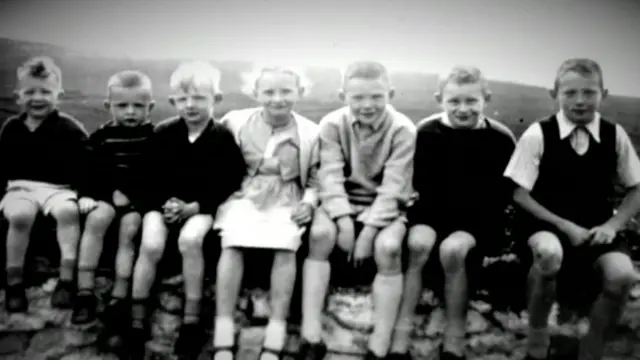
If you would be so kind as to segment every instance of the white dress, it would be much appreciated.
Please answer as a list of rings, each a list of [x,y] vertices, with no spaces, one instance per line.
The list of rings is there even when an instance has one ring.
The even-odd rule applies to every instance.
[[[281,128],[274,128],[265,121],[261,112],[255,112],[240,130],[238,140],[248,166],[249,174],[243,183],[242,189],[219,208],[214,227],[219,229],[223,248],[232,247],[279,249],[295,251],[299,248],[304,230],[291,220],[292,213],[303,197],[303,189],[300,184],[299,140],[295,120]]]

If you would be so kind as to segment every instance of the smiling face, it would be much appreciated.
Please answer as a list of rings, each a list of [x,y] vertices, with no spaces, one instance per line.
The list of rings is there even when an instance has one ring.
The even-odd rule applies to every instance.
[[[215,106],[218,100],[210,85],[203,84],[199,86],[197,85],[175,89],[170,97],[170,102],[175,108],[178,115],[188,123],[197,124],[207,121],[213,117]]]
[[[57,107],[62,91],[59,81],[53,75],[46,77],[25,76],[18,80],[18,87],[16,91],[16,101],[22,112],[27,114],[28,117],[36,120],[40,120],[44,119],[52,113]]]
[[[274,119],[284,119],[289,117],[295,105],[304,93],[304,89],[300,85],[300,80],[295,74],[284,71],[265,71],[255,82],[254,97],[262,106],[268,116]]]
[[[383,114],[390,100],[393,96],[393,92],[387,79],[382,77],[372,78],[354,77],[345,81],[341,94],[341,98],[350,109],[354,117],[359,121],[366,124],[370,124],[376,122]]]
[[[486,104],[487,95],[484,86],[481,82],[459,84],[454,82],[448,82],[442,89],[441,93],[436,96],[442,108],[446,113],[452,126],[456,128],[475,128],[482,117]]]

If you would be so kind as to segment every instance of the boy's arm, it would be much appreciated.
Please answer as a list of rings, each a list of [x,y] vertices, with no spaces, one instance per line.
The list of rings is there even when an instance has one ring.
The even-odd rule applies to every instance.
[[[66,144],[61,144],[67,148],[67,152],[63,161],[70,165],[66,169],[71,188],[78,191],[86,187],[86,182],[92,170],[93,166],[87,163],[90,154],[89,147],[89,136],[87,132],[81,124],[76,124],[70,121],[67,128]]]
[[[539,124],[534,124],[525,131],[518,142],[505,170],[504,175],[516,185],[513,195],[514,202],[527,212],[537,219],[549,224],[561,231],[566,227],[567,220],[558,216],[550,211],[535,200],[530,193],[538,177],[539,166],[543,151],[543,135]]]
[[[413,190],[417,193],[417,199],[409,209],[407,215],[411,220],[412,224],[422,221],[429,212],[429,199],[430,191],[436,190],[429,184],[431,178],[428,173],[434,169],[430,160],[432,156],[442,156],[430,148],[431,143],[429,133],[424,129],[419,128],[417,133],[414,157],[414,170],[412,182],[413,186]]]
[[[415,127],[404,126],[398,129],[393,136],[391,153],[384,166],[382,182],[377,189],[377,195],[366,216],[363,221],[365,225],[376,228],[383,228],[399,217],[399,202],[406,201],[411,197],[411,185],[413,177],[413,172],[414,156],[416,144],[416,131]]]
[[[619,181],[627,190],[627,193],[618,207],[616,212],[607,223],[610,226],[617,231],[622,230],[631,218],[637,214],[640,209],[640,161],[631,141],[627,133],[620,125],[616,125],[616,142],[617,164],[617,173]]]
[[[319,149],[320,167],[318,171],[318,180],[320,192],[320,198],[323,207],[327,212],[330,218],[334,220],[341,217],[352,214],[351,206],[344,186],[345,180],[344,170],[345,162],[340,142],[339,125],[329,121],[321,121],[320,126],[320,142]]]

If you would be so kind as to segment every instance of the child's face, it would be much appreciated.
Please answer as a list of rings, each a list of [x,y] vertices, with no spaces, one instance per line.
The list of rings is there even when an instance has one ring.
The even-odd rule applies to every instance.
[[[265,72],[256,83],[256,87],[254,91],[254,95],[256,99],[263,107],[267,111],[269,115],[276,118],[289,116],[295,104],[303,94],[304,89],[299,86],[299,82],[295,75],[281,72]]]
[[[56,109],[62,92],[59,84],[54,78],[42,79],[27,76],[21,79],[18,84],[18,88],[15,93],[16,95],[17,103],[20,107],[22,112],[26,113],[31,119],[44,119]]]
[[[105,106],[110,113],[114,121],[125,126],[136,126],[146,121],[155,103],[151,98],[148,90],[140,87],[131,88],[113,87],[110,91],[109,99],[105,101]]]
[[[210,87],[204,86],[192,86],[187,89],[175,89],[170,98],[170,102],[175,108],[179,116],[189,123],[197,124],[212,118],[214,113],[215,105],[218,101],[218,99],[213,92]]]
[[[551,92],[551,96],[556,100],[566,117],[571,121],[578,124],[585,124],[591,122],[595,117],[596,112],[599,110],[602,100],[606,97],[607,91],[601,87],[600,79],[596,76],[586,77],[574,72],[567,72],[558,78],[557,83],[557,88]]]
[[[436,95],[436,98],[447,115],[452,126],[456,128],[474,128],[478,123],[484,111],[488,97],[481,83],[465,84],[458,84],[449,82],[443,88],[441,93]]]
[[[373,79],[353,78],[347,80],[344,85],[340,97],[350,108],[352,113],[359,122],[366,123],[373,123],[383,114],[389,101],[393,96],[393,92],[388,81],[383,78]]]

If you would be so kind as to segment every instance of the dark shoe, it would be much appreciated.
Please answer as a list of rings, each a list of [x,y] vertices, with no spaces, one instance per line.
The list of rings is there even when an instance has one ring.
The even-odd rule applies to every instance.
[[[129,331],[126,341],[127,351],[129,355],[129,359],[134,360],[140,360],[145,359],[146,347],[147,341],[149,340],[150,334],[148,328],[132,327]]]
[[[71,323],[75,325],[84,325],[89,324],[93,322],[97,319],[97,310],[98,300],[93,291],[89,290],[83,290],[78,293],[74,301],[73,307],[73,311],[71,317]]]
[[[412,356],[411,355],[408,351],[404,353],[397,353],[393,352],[389,353],[385,359],[386,360],[412,360]]]
[[[178,338],[175,344],[174,353],[181,359],[197,359],[208,339],[208,335],[204,328],[198,323],[191,324],[183,324],[180,329]]]
[[[5,308],[7,312],[12,313],[26,313],[29,305],[28,300],[26,296],[26,292],[23,283],[18,283],[20,284],[9,285],[6,287],[5,294]]]
[[[383,360],[386,358],[384,357],[380,357],[370,350],[368,350],[364,358],[364,360]]]
[[[307,341],[303,339],[300,347],[297,360],[322,360],[325,358],[327,351],[327,346],[323,342],[313,343]]]
[[[257,359],[260,360],[263,354],[267,353],[270,354],[274,355],[277,359],[282,360],[282,355],[283,357],[282,350],[276,350],[268,348],[267,348],[263,346],[264,347],[262,347]]]
[[[129,325],[131,325],[131,305],[129,300],[114,298],[113,297],[105,307],[100,317],[104,326],[97,339],[97,346],[103,351],[108,352],[123,348],[124,340]]]
[[[73,294],[75,293],[74,289],[75,287],[73,282],[69,281],[59,280],[56,285],[51,297],[51,303],[52,307],[60,309],[70,309],[72,306]]]
[[[550,360],[551,358],[551,347],[548,348],[547,355],[543,358],[538,358],[534,357],[527,353],[524,359],[522,360]],[[575,358],[576,360],[577,358],[577,353]],[[570,360],[569,358],[568,360]]]

